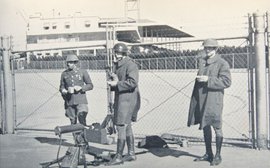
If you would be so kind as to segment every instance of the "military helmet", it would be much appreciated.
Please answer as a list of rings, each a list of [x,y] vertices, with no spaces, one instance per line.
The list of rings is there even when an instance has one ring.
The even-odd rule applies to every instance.
[[[66,59],[66,62],[75,61],[79,61],[78,57],[74,54],[70,54],[72,55],[68,55]]]
[[[128,52],[128,48],[126,44],[122,43],[118,43],[114,45],[113,49],[115,53],[127,53]]]
[[[207,39],[203,41],[203,46],[206,47],[218,47],[218,43],[216,39]]]

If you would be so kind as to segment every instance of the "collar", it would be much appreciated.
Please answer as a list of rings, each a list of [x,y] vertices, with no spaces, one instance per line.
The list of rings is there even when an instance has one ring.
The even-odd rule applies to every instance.
[[[130,59],[131,58],[127,56],[118,62],[117,63],[118,66],[121,66],[128,62]]]
[[[77,67],[73,68],[75,69],[66,69],[70,72],[72,72],[72,71],[76,72],[80,69]]]
[[[207,64],[211,64],[215,63],[219,58],[220,60],[220,55],[218,54],[214,55],[216,56],[206,59],[208,58],[205,59]]]

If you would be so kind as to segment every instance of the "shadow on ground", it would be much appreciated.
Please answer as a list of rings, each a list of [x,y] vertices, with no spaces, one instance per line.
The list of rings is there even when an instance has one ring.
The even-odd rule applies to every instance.
[[[150,153],[151,153],[156,156],[160,157],[164,157],[169,156],[177,157],[177,158],[182,156],[186,156],[195,157],[193,158],[199,157],[199,156],[188,153],[188,152],[176,150],[168,148],[152,148],[148,149]]]
[[[59,138],[55,138],[41,137],[35,137],[35,139],[41,143],[46,143],[52,145],[60,145],[60,141],[61,143],[61,145],[64,146],[73,146],[74,144],[66,142],[68,140],[64,139],[60,140]]]

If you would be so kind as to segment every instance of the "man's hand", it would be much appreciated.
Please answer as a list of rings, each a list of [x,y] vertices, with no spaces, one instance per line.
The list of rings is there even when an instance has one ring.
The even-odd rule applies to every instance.
[[[80,86],[74,86],[74,90],[77,92],[81,90],[83,88]]]
[[[119,81],[109,81],[107,82],[108,84],[109,85],[113,87],[117,86],[117,82]]]
[[[65,89],[62,89],[61,93],[64,95],[65,95],[69,92]]]
[[[68,87],[68,93],[73,94],[74,92],[74,87]]]
[[[208,80],[208,76],[203,75],[201,76],[197,76],[196,78],[198,82],[207,82]]]
[[[119,81],[118,76],[114,73],[110,73],[110,77],[111,77],[113,81]]]

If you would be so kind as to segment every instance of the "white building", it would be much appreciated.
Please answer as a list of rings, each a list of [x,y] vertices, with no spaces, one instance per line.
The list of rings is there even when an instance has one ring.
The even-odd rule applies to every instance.
[[[38,56],[47,56],[66,55],[72,52],[78,55],[96,55],[100,52],[105,52],[108,40],[121,41],[128,43],[137,43],[151,41],[160,38],[167,39],[177,39],[185,37],[192,37],[192,36],[180,30],[165,24],[160,24],[147,20],[136,21],[130,18],[100,18],[96,16],[85,16],[77,15],[66,17],[60,17],[60,16],[49,18],[43,18],[42,15],[30,17],[27,32],[27,50]],[[113,32],[111,37],[107,32]]]

